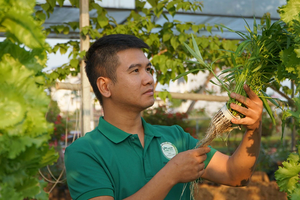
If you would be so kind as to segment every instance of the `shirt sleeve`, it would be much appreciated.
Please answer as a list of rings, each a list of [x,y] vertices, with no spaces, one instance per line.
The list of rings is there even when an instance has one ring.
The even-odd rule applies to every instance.
[[[188,133],[187,133],[182,129],[183,128],[179,126],[175,126],[184,134],[184,138],[186,139],[187,143],[187,149],[194,149],[199,141],[199,140],[193,137]],[[207,156],[206,160],[204,161],[205,167],[206,168],[212,158],[217,151],[217,150],[211,147],[212,146],[207,146],[212,150],[210,152],[206,154]]]
[[[80,142],[78,145],[77,141],[66,148],[65,153],[65,164],[66,170],[67,182],[72,199],[77,200],[84,200],[99,196],[114,196],[114,191],[113,187],[112,182],[109,175],[93,155],[90,149],[85,147]]]

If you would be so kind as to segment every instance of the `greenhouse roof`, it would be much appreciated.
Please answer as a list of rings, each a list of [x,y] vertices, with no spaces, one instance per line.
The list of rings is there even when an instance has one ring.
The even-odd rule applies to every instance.
[[[254,0],[202,0],[204,6],[202,11],[192,12],[178,12],[174,18],[167,13],[167,18],[174,19],[184,22],[192,22],[198,24],[210,24],[208,25],[222,24],[234,30],[244,32],[246,31],[245,26],[246,25],[245,20],[251,28],[255,17],[259,24],[259,22],[264,13],[269,12],[273,21],[279,20],[279,15],[277,12],[278,7],[286,4],[286,0],[262,0],[258,1]],[[124,23],[131,11],[135,6],[134,0],[102,0],[102,2],[96,1],[108,11],[108,15],[112,16],[118,23]],[[72,7],[68,1],[65,1],[64,6],[62,7],[57,6],[50,18],[45,21],[44,27],[47,28],[53,25],[58,25],[67,22],[79,21],[79,9]],[[228,39],[241,39],[237,34],[225,30],[223,33],[217,29],[212,29],[212,34]],[[61,38],[78,39],[79,35],[78,30],[77,31],[71,32],[67,35],[50,33],[49,38]],[[167,20],[162,16],[156,19],[157,24],[162,24]],[[90,17],[95,17],[97,14],[95,10],[90,10]],[[38,0],[37,3],[36,10],[41,8],[37,5],[45,2],[45,0]],[[210,35],[211,33],[204,31],[199,33],[202,35]]]

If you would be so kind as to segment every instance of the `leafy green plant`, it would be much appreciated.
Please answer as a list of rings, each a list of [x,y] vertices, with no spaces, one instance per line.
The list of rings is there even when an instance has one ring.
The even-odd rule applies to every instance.
[[[287,193],[289,199],[294,200],[295,200],[300,198],[300,185],[299,180],[300,180],[299,176],[300,170],[300,146],[298,146],[298,150],[297,153],[292,153],[288,156],[287,160],[282,163],[283,166],[278,169],[275,173],[275,177],[279,186],[281,191],[283,191]]]
[[[290,200],[295,200],[300,198],[300,186],[299,182],[300,180],[299,176],[300,170],[300,147],[298,144],[297,150],[298,148],[298,152],[292,153],[288,156],[287,160],[282,163],[283,166],[278,169],[275,173],[275,177],[279,186],[280,190],[286,192]],[[300,104],[300,97],[296,98],[294,98],[295,104],[297,108],[297,110],[296,111],[288,110],[284,112],[285,117],[292,117],[295,119],[295,123],[300,126],[300,110],[299,112]],[[300,134],[300,130],[298,130],[298,134]]]
[[[244,41],[239,44],[235,52],[231,52],[230,58],[232,59],[233,67],[222,70],[221,75],[225,74],[225,77],[221,79],[220,76],[215,74],[212,68],[212,64],[208,64],[203,58],[194,37],[192,37],[193,49],[187,44],[184,44],[188,51],[197,59],[197,63],[203,67],[186,72],[175,78],[177,79],[192,72],[201,70],[204,68],[214,74],[219,83],[213,83],[220,86],[227,91],[229,98],[231,92],[233,92],[246,96],[243,86],[244,84],[248,84],[253,91],[262,99],[264,105],[274,124],[275,120],[270,107],[267,101],[267,98],[269,100],[279,108],[279,104],[271,98],[265,93],[266,85],[274,81],[277,73],[277,66],[281,65],[280,54],[281,50],[289,47],[288,41],[292,41],[292,36],[286,33],[283,27],[283,23],[278,22],[270,25],[270,18],[266,16],[267,25],[261,25],[260,28],[262,32],[261,35],[257,33],[259,27],[254,19],[254,31],[250,31],[249,24],[247,28],[249,35],[247,35],[238,31],[228,30],[235,32],[243,37]],[[241,115],[232,110],[228,107],[231,102],[242,105],[234,99],[230,98],[228,102],[227,106],[234,116]],[[212,62],[213,63],[223,58],[221,57]],[[191,63],[195,61],[187,61]]]
[[[280,72],[278,78],[283,79],[287,78],[293,82],[296,86],[296,94],[298,94],[298,97],[293,98],[293,107],[288,109],[283,112],[283,118],[285,119],[291,117],[294,119],[295,125],[300,125],[300,99],[299,95],[300,87],[299,88],[300,76],[299,66],[300,58],[300,43],[295,43],[290,46],[290,48],[284,49],[281,53],[281,58],[287,67],[278,69]],[[299,151],[300,147],[298,144],[298,151],[289,155],[288,159],[283,163],[283,167],[279,168],[275,173],[275,177],[280,188],[280,190],[286,192],[288,196],[288,199],[293,200],[300,198],[300,189],[299,180],[300,166]],[[298,0],[289,0],[286,5],[279,8],[280,17],[282,21],[284,21],[289,32],[292,33],[296,41],[300,42],[300,16],[299,18],[300,6]],[[300,135],[300,131],[298,128],[298,136]]]
[[[22,200],[26,198],[47,199],[47,194],[44,192],[45,182],[39,179],[38,174],[39,168],[52,163],[58,158],[54,150],[49,148],[48,141],[53,128],[50,124],[46,122],[45,115],[50,100],[44,90],[45,79],[41,71],[44,67],[47,60],[46,51],[47,47],[41,25],[33,18],[32,14],[34,11],[35,1],[29,0],[20,1],[16,0],[8,0],[6,1],[0,1],[0,31],[5,32],[6,38],[0,45],[0,119],[0,199],[7,199]]]

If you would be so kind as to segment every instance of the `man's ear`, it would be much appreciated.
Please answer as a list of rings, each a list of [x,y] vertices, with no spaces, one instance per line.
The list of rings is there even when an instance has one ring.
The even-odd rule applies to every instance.
[[[107,98],[111,96],[110,86],[111,82],[111,80],[109,78],[105,77],[99,77],[97,80],[97,86],[99,91],[102,95],[102,96]]]

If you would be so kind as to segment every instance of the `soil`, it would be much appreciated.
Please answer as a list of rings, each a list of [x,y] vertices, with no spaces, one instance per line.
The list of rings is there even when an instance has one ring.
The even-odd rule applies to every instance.
[[[195,188],[195,200],[287,200],[287,197],[285,193],[279,191],[278,184],[274,181],[270,181],[266,173],[262,172],[255,172],[250,180],[248,186],[242,187],[233,187],[213,184],[209,182],[205,181],[198,184],[198,188]],[[65,186],[57,186],[49,195],[49,200],[71,200],[68,190]]]
[[[219,185],[212,184],[208,182],[204,182],[199,184],[198,189],[199,190],[195,189],[195,200],[287,200],[287,197],[285,193],[279,191],[278,184],[274,181],[270,181],[266,173],[262,172],[255,172],[250,180],[248,186],[242,187],[234,187]]]

